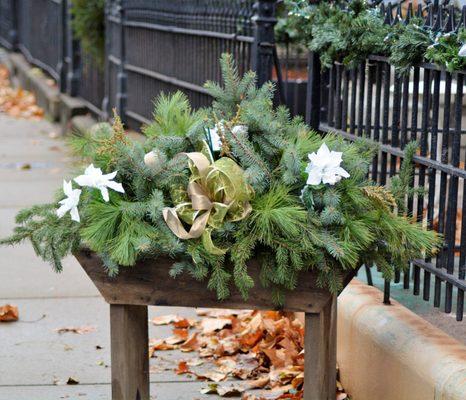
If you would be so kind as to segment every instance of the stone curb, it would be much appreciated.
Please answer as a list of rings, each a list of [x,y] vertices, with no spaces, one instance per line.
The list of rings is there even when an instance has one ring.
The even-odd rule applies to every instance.
[[[383,293],[377,289],[354,279],[340,296],[338,303],[338,361],[341,372],[341,381],[348,393],[356,400],[466,400],[466,347],[395,301],[389,306],[382,304]]]

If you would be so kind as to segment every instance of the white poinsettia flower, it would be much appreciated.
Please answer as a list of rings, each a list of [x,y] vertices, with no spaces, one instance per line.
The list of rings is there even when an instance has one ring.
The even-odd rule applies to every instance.
[[[459,51],[458,55],[461,57],[466,57],[466,44],[463,44]]]
[[[109,197],[108,188],[109,188],[121,193],[124,193],[124,189],[121,183],[115,182],[113,180],[117,173],[117,171],[107,174],[103,174],[100,168],[95,168],[92,163],[86,169],[84,174],[77,177],[73,180],[81,186],[85,186],[99,189],[105,202],[109,202]]]
[[[330,151],[325,143],[323,143],[317,152],[308,155],[310,161],[307,166],[306,171],[308,175],[307,185],[318,185],[322,182],[326,184],[334,185],[342,179],[350,177],[350,174],[340,166],[342,162],[342,152]]]
[[[63,188],[64,194],[68,197],[58,202],[61,206],[57,209],[56,213],[59,218],[62,218],[69,210],[71,217],[71,219],[77,222],[80,222],[80,218],[79,213],[77,207],[80,199],[81,191],[80,189],[72,189],[72,181],[66,182],[64,179],[63,184]]]

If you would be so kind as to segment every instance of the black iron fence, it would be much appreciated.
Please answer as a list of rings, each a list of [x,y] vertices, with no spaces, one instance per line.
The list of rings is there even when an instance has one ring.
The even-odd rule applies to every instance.
[[[115,106],[126,119],[129,126],[136,126],[149,121],[153,111],[151,102],[147,99],[152,99],[155,93],[183,90],[195,108],[208,105],[211,100],[203,86],[207,80],[220,80],[219,58],[223,52],[234,54],[241,72],[251,68],[253,60],[254,31],[252,18],[254,14],[253,0],[201,0],[186,2],[179,0],[150,1],[140,0],[136,1],[113,1],[108,4],[107,15],[107,34],[112,38],[107,45],[107,80],[109,97],[106,106],[107,110]],[[274,1],[261,1],[261,8],[256,11],[262,13],[262,17],[273,16]]]
[[[275,22],[275,0],[195,0],[187,2],[182,0],[107,0],[105,7],[106,42],[105,67],[100,70],[92,58],[81,52],[79,44],[75,39],[71,27],[71,0],[0,0],[0,42],[7,48],[20,50],[30,62],[41,68],[57,81],[62,92],[82,98],[93,112],[105,119],[114,107],[129,127],[137,127],[149,121],[153,112],[151,101],[159,92],[184,91],[195,108],[206,106],[211,100],[203,86],[206,80],[220,80],[219,58],[224,51],[233,54],[241,72],[252,68],[258,71],[259,82],[264,82],[271,78],[273,59],[273,29]]]
[[[15,44],[25,56],[28,61],[36,65],[49,73],[54,79],[59,80],[62,72],[63,64],[63,47],[62,43],[63,33],[63,0],[17,0],[15,5],[17,13],[18,31],[17,43]],[[10,9],[15,6],[11,5]]]
[[[462,213],[466,205],[465,165],[466,151],[466,133],[464,129],[463,96],[466,71],[449,72],[432,64],[424,64],[413,67],[408,75],[400,76],[385,57],[371,56],[354,69],[347,69],[343,64],[335,62],[329,70],[321,70],[318,54],[309,54],[308,73],[307,120],[311,126],[324,132],[336,132],[351,141],[364,136],[380,144],[380,150],[373,163],[370,174],[373,180],[384,184],[398,172],[403,156],[403,149],[409,141],[416,140],[420,143],[420,151],[415,157],[416,171],[412,186],[422,189],[407,204],[409,211],[418,221],[444,235],[444,246],[435,259],[415,260],[403,276],[397,274],[394,282],[402,282],[405,289],[412,287],[414,295],[422,294],[424,301],[432,300],[436,308],[443,304],[445,312],[450,313],[456,304],[456,319],[462,321],[464,310],[464,301],[466,262],[466,214]],[[460,12],[452,6],[443,6],[435,1],[417,9],[417,16],[424,18],[425,24],[434,30],[446,32],[466,27],[466,6]],[[384,10],[386,23],[402,23],[407,12],[389,7]],[[389,302],[390,282],[385,282],[385,301]]]

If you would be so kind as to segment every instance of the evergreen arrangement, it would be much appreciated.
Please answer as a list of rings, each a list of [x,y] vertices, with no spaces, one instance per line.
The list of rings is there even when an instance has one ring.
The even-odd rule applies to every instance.
[[[319,54],[322,66],[327,69],[337,60],[352,69],[371,54],[389,57],[391,63],[401,75],[408,73],[411,67],[424,61],[436,63],[451,72],[466,68],[466,31],[463,27],[456,31],[447,33],[435,31],[425,24],[423,18],[413,17],[405,23],[400,20],[392,24],[385,23],[385,16],[379,7],[364,0],[334,0],[314,4],[306,0],[285,0],[287,12],[277,25],[277,34],[278,40],[307,46],[311,50]]]
[[[273,108],[274,87],[269,83],[257,89],[255,73],[249,72],[240,77],[230,55],[222,57],[223,85],[211,82],[205,85],[215,100],[209,109],[193,112],[184,94],[163,95],[156,101],[153,122],[143,130],[147,139],[142,143],[128,138],[117,115],[113,125],[99,124],[86,135],[72,138],[71,146],[85,168],[83,173],[65,184],[54,203],[23,210],[17,216],[14,234],[0,243],[13,245],[29,238],[37,254],[60,271],[62,258],[84,246],[99,254],[109,274],[115,275],[123,268],[134,266],[139,259],[163,256],[174,259],[170,274],[174,278],[188,272],[194,279],[205,280],[208,288],[217,292],[219,300],[227,298],[233,283],[246,298],[253,285],[270,286],[274,302],[281,304],[286,291],[295,288],[301,272],[311,269],[318,273],[320,285],[336,293],[342,288],[342,278],[346,271],[359,268],[362,264],[379,267],[388,280],[396,269],[404,269],[411,259],[433,255],[439,244],[439,238],[412,220],[402,206],[406,197],[410,195],[409,184],[412,174],[410,159],[417,149],[415,144],[410,145],[402,175],[394,181],[393,190],[368,181],[367,173],[376,149],[364,139],[351,143],[331,134],[324,136],[312,131],[298,118],[291,118],[287,108]],[[254,282],[248,273],[248,261],[259,260],[261,268],[261,282]]]

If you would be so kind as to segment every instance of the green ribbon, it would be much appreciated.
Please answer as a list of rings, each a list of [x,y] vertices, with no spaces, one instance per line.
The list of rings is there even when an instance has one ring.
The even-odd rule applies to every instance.
[[[244,172],[238,164],[230,158],[224,157],[214,162],[207,146],[204,147],[202,152],[184,153],[190,159],[189,166],[191,174],[187,190],[175,189],[172,193],[173,202],[177,205],[173,208],[164,208],[163,213],[164,219],[169,227],[176,236],[184,240],[197,238],[201,237],[204,246],[208,252],[218,255],[225,254],[229,250],[216,247],[212,240],[211,235],[213,230],[221,228],[225,222],[239,221],[247,217],[252,209],[249,201],[254,193],[252,187],[245,181]],[[189,232],[185,229],[181,221],[190,226]]]

